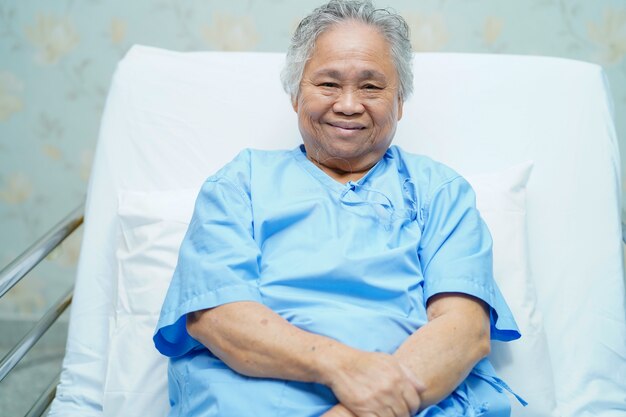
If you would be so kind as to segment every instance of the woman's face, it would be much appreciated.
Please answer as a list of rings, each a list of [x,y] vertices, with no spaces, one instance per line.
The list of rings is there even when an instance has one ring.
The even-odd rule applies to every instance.
[[[395,133],[396,125],[402,114],[402,101],[399,95],[399,80],[390,53],[387,41],[375,28],[358,22],[345,22],[334,26],[319,36],[311,58],[305,66],[298,96],[293,105],[298,115],[299,127],[308,157],[334,179],[358,179],[381,159],[389,146]]]

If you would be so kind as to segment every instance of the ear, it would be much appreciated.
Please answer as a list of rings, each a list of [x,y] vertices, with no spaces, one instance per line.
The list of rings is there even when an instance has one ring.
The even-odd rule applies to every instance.
[[[397,120],[400,121],[403,115],[403,100],[399,95],[398,98],[398,113]]]
[[[298,113],[298,98],[296,97],[292,99],[292,107],[295,112]]]

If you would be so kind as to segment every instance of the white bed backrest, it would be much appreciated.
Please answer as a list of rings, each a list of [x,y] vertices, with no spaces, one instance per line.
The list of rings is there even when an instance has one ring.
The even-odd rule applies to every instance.
[[[295,147],[299,142],[296,119],[287,96],[283,93],[278,76],[284,58],[282,54],[226,53],[228,59],[224,61],[222,54],[201,53],[193,54],[180,54],[136,46],[121,63],[117,74],[130,79],[120,80],[125,86],[142,84],[128,94],[128,100],[137,100],[145,111],[128,115],[141,131],[134,136],[140,140],[147,134],[154,136],[155,145],[151,150],[156,154],[137,159],[132,153],[128,154],[130,166],[120,173],[119,183],[121,189],[146,188],[145,178],[147,172],[155,175],[154,182],[146,187],[159,190],[199,185],[207,176],[230,160],[244,147],[255,147],[265,149],[278,149]],[[181,120],[179,129],[158,130],[164,113],[170,118]],[[191,145],[198,150],[192,155],[184,155],[185,161],[177,160],[180,141]],[[175,168],[177,175],[170,175],[166,166],[144,165],[160,158]],[[211,76],[207,75],[203,68],[211,68]],[[135,103],[129,103],[128,109],[136,109]],[[169,105],[172,103],[186,103],[178,107]],[[163,59],[163,54],[169,54],[171,59]],[[117,146],[129,146],[126,142]],[[151,65],[160,67],[156,71]],[[132,92],[142,95],[137,97]]]
[[[457,54],[418,54],[415,59],[415,94],[406,104],[395,142],[407,150],[429,155],[466,174],[496,170],[531,159],[536,163],[528,187],[528,224],[530,262],[545,323],[554,371],[557,399],[566,415],[574,415],[595,398],[618,402],[621,398],[606,398],[617,380],[603,381],[596,375],[616,372],[626,380],[626,363],[618,356],[626,351],[626,330],[624,326],[624,287],[621,258],[619,210],[619,163],[615,134],[601,67],[590,64],[554,58]],[[93,171],[107,174],[91,181],[86,229],[78,276],[70,340],[88,331],[95,337],[76,348],[98,364],[92,367],[96,374],[106,367],[93,353],[106,348],[107,328],[92,324],[110,314],[114,284],[105,278],[116,273],[106,259],[116,254],[95,251],[101,239],[114,239],[118,190],[156,191],[199,187],[202,181],[246,146],[266,149],[291,148],[300,143],[296,119],[287,96],[282,91],[278,76],[283,63],[283,54],[227,53],[179,53],[144,47],[134,47],[120,64],[109,96],[117,99],[116,107],[107,106],[99,143]],[[178,152],[182,144],[193,152]],[[98,220],[88,217],[97,210]]]
[[[550,323],[551,311],[557,308],[572,312],[580,300],[566,292],[580,289],[583,285],[561,285],[584,270],[590,276],[595,275],[600,260],[621,253],[619,219],[619,184],[619,156],[602,69],[596,65],[557,58],[456,54],[417,54],[415,61],[415,94],[405,105],[404,119],[399,123],[395,142],[408,150],[426,154],[450,165],[465,174],[499,169],[531,159],[535,164],[528,191],[528,206],[531,260],[549,333],[555,335],[554,344],[561,340],[562,325]],[[127,99],[140,101],[145,112],[128,114],[141,131],[135,137],[153,136],[152,156],[140,157],[129,152],[115,152],[129,157],[117,179],[120,189],[151,188],[160,190],[195,186],[244,147],[273,148],[293,147],[300,142],[296,120],[288,98],[282,91],[278,76],[283,63],[283,54],[229,53],[226,61],[221,53],[182,54],[136,46],[120,65],[131,68],[118,74],[130,78],[126,84],[142,83],[136,90],[142,97],[129,93]],[[158,130],[162,114],[181,120],[179,129]],[[182,154],[176,151],[181,141],[196,148],[197,152],[184,156],[184,161],[175,160]],[[601,242],[608,234],[615,237],[610,247],[591,248],[589,242]],[[560,216],[563,210],[580,214],[580,221],[572,224],[569,216]],[[621,265],[615,263],[606,272],[619,273]],[[599,204],[603,210],[602,218],[594,218]],[[205,75],[203,68],[211,68],[211,78]],[[133,146],[125,141],[110,146]],[[180,107],[169,106],[173,103],[188,102]],[[171,176],[167,164],[177,171]],[[615,298],[615,292],[604,295]]]

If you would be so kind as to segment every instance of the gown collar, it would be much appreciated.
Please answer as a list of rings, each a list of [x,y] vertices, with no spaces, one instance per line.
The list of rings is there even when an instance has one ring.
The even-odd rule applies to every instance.
[[[367,183],[369,178],[382,169],[387,163],[386,159],[391,158],[391,153],[388,149],[380,160],[362,177],[356,181],[349,181],[344,184],[334,179],[315,164],[307,158],[305,148],[303,144],[300,145],[291,151],[293,155],[300,166],[311,175],[318,180],[321,184],[330,189],[340,193],[345,192],[346,189],[354,189],[355,185],[357,187],[362,186]]]

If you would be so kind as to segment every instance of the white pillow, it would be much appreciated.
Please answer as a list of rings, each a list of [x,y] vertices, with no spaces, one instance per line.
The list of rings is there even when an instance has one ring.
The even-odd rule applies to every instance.
[[[120,191],[118,212],[121,226],[121,241],[117,254],[119,268],[115,312],[110,328],[110,339],[103,407],[105,416],[149,415],[153,417],[166,416],[169,409],[167,386],[167,359],[159,354],[153,346],[152,336],[167,288],[177,261],[178,250],[190,220],[198,190],[187,190],[152,192]],[[550,363],[541,319],[535,308],[535,294],[529,272],[526,251],[525,208],[525,187],[532,165],[525,164],[503,172],[467,177],[477,193],[477,204],[491,231],[494,241],[494,271],[499,284],[515,316],[523,335],[520,341],[509,344],[494,344],[491,358],[499,373],[521,396],[532,404],[522,410],[514,405],[514,416],[549,416],[554,406],[554,393]]]
[[[120,242],[117,252],[118,272],[117,290],[115,296],[114,316],[110,324],[107,368],[104,387],[103,415],[112,417],[125,416],[166,416],[170,408],[167,389],[167,359],[158,353],[154,347],[152,337],[177,259],[179,248],[191,217],[198,189],[157,192],[136,192],[124,191],[119,193],[118,213],[121,227]]]
[[[523,337],[518,341],[507,343],[496,341],[492,343],[492,352],[489,358],[501,378],[507,382],[513,390],[529,403],[527,407],[522,407],[516,400],[512,401],[512,416],[539,417],[556,415],[556,403],[552,369],[546,336],[541,315],[537,308],[537,300],[535,288],[529,268],[526,226],[526,185],[532,171],[532,163],[524,163],[495,174],[472,175],[466,177],[477,194],[477,207],[490,230],[493,240],[494,266],[494,275],[500,289],[513,313]]]

